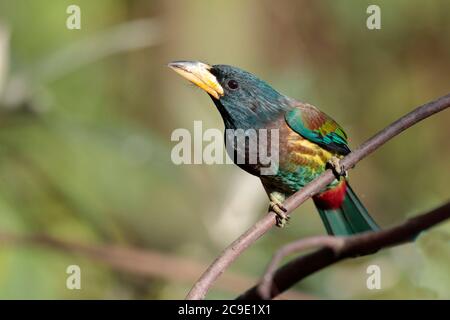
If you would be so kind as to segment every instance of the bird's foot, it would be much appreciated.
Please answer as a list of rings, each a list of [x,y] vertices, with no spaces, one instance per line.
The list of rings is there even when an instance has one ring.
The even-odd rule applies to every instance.
[[[335,156],[334,156],[330,158],[327,163],[328,165],[332,170],[337,180],[340,180],[341,177],[347,178],[348,174],[348,173],[344,168],[340,162],[341,159]]]
[[[275,212],[277,216],[276,217],[276,225],[281,228],[285,227],[288,223],[290,218],[287,213],[287,209],[283,206],[282,202],[283,202],[285,198],[283,194],[276,192],[274,192],[269,195],[270,200],[270,204],[269,209]]]

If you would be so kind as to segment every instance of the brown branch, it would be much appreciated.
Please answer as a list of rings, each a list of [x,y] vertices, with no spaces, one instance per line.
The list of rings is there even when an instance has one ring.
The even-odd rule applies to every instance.
[[[201,272],[205,269],[206,265],[197,261],[171,254],[166,254],[155,250],[131,248],[113,245],[103,245],[83,244],[71,241],[58,239],[45,234],[33,235],[16,235],[0,232],[0,247],[15,245],[29,245],[49,248],[53,250],[58,250],[65,254],[77,254],[101,263],[114,270],[147,278],[155,278],[164,279],[171,282],[176,282],[188,284],[197,279]],[[217,284],[218,288],[227,292],[238,294],[255,283],[255,279],[239,274],[233,273],[229,273],[222,278]],[[289,291],[280,298],[291,299],[314,299],[314,297],[295,291]]]
[[[248,247],[275,225],[275,212],[269,212],[269,214],[262,218],[222,252],[208,268],[194,285],[185,299],[203,299],[208,291],[215,281],[235,259],[237,259],[242,253]],[[450,105],[450,94],[448,94],[436,100],[423,105],[415,109],[398,120],[394,122],[361,145],[360,147],[346,156],[341,162],[344,169],[351,169],[354,165],[377,149],[382,145],[403,131],[420,121],[428,117],[449,107]],[[324,173],[286,200],[283,204],[288,211],[290,213],[308,199],[332,182],[335,178],[331,170],[326,170]]]
[[[253,287],[237,298],[240,299],[271,299],[292,286],[309,275],[328,266],[346,258],[370,254],[387,247],[398,245],[414,240],[421,232],[445,220],[450,218],[450,201],[432,211],[410,219],[398,226],[376,232],[369,232],[344,238],[330,237],[336,240],[342,240],[343,243],[327,240],[328,243],[321,243],[325,245],[334,243],[332,247],[325,247],[308,255],[299,257],[286,264],[275,272],[273,271],[274,263],[279,263],[278,257],[273,259],[267,272],[260,284]],[[294,248],[302,249],[300,243],[309,239],[305,239],[293,244]],[[291,253],[287,251],[280,254]]]
[[[260,283],[257,288],[260,296],[264,299],[270,299],[272,290],[277,287],[273,283],[274,275],[277,270],[277,266],[279,265],[283,258],[296,252],[304,251],[305,250],[320,247],[325,247],[330,249],[337,255],[341,251],[345,244],[345,238],[341,237],[327,236],[316,236],[297,240],[284,246],[277,251],[270,262],[264,274]]]

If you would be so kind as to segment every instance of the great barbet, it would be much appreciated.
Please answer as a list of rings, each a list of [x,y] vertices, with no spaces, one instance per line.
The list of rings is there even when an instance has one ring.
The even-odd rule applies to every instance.
[[[265,82],[249,72],[227,65],[210,65],[196,61],[176,61],[169,64],[172,69],[207,92],[212,99],[223,119],[226,129],[258,130],[263,129],[269,130],[278,129],[278,170],[273,174],[261,174],[261,163],[237,163],[242,169],[260,178],[270,200],[270,206],[277,215],[277,226],[284,226],[287,218],[282,202],[317,177],[331,166],[336,174],[336,179],[312,198],[328,233],[328,234],[342,236],[364,232],[378,230],[379,228],[349,185],[347,176],[340,171],[339,160],[350,152],[347,141],[347,136],[343,129],[330,117],[311,104],[301,102],[280,93]],[[243,157],[249,158],[249,148],[245,147]],[[237,155],[230,155],[234,161]]]

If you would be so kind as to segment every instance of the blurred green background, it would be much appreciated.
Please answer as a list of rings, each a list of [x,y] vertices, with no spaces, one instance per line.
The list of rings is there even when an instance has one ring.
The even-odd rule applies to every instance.
[[[203,120],[203,128],[223,128],[222,120],[207,96],[165,67],[172,60],[194,60],[235,65],[259,75],[285,94],[313,104],[332,116],[347,130],[352,148],[413,108],[450,92],[450,1],[377,1],[324,0],[318,1],[186,1],[64,0],[14,1],[0,0],[0,298],[86,299],[164,299],[183,298],[199,273],[228,244],[266,212],[268,201],[259,180],[230,165],[174,165],[170,160],[172,130],[179,128],[193,129],[193,120]],[[391,226],[448,200],[450,175],[450,114],[448,110],[422,122],[388,143],[350,172],[352,185],[381,226]],[[305,279],[292,291],[315,299],[450,298],[450,222],[423,234],[417,242],[340,263]],[[324,229],[310,201],[297,210],[288,229],[273,229],[245,253],[229,270],[232,279],[213,288],[208,298],[232,298],[261,275],[274,250],[296,238],[325,233]],[[113,259],[83,249],[105,246],[146,249],[148,261],[119,256]],[[73,264],[81,266],[81,290],[66,289],[66,267]],[[81,6],[81,30],[66,29],[67,8],[71,3]],[[367,6],[377,3],[381,9],[381,30],[366,29]],[[368,290],[366,268],[372,264],[380,265],[382,290]],[[62,247],[37,239],[19,240],[36,233],[72,243],[72,247]],[[73,244],[89,246],[75,250]]]

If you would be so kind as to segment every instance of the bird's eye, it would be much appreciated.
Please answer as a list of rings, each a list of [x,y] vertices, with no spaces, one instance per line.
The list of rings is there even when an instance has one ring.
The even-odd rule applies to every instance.
[[[230,80],[227,82],[227,86],[231,89],[234,90],[238,88],[239,86],[237,81],[235,80]]]

